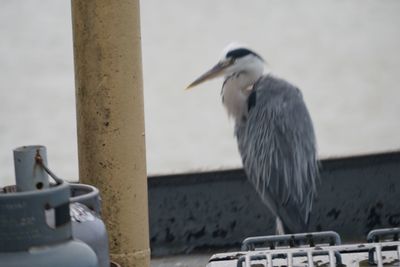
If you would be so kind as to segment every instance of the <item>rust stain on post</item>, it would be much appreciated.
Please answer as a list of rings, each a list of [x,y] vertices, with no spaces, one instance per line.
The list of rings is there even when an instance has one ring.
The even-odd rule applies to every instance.
[[[72,0],[72,11],[75,69],[79,163],[80,181],[98,187],[103,200],[103,214],[109,234],[111,258],[122,266],[149,266],[150,250],[149,252],[147,187],[145,155],[144,116],[142,82],[139,0],[116,1],[112,0]]]

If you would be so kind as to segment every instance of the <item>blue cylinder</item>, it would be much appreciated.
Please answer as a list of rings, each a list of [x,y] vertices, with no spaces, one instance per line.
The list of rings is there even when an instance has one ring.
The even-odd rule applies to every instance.
[[[41,190],[21,192],[12,192],[10,193],[0,192],[0,267],[29,267],[33,266],[48,267],[99,267],[97,257],[94,251],[86,244],[80,241],[72,239],[72,230],[69,204],[70,188],[66,182]]]
[[[71,210],[72,227],[73,237],[84,242],[91,247],[96,254],[99,262],[99,267],[109,267],[110,263],[108,243],[108,237],[105,225],[101,218],[101,204],[99,190],[93,186],[82,184],[70,184],[71,188],[70,208]]]

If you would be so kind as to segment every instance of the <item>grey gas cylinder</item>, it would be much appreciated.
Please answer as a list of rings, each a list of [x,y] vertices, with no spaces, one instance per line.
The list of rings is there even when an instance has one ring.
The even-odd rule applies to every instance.
[[[64,183],[59,185],[38,191],[19,192],[9,193],[0,193],[0,267],[23,267],[27,266],[54,267],[98,267],[98,261],[95,253],[89,246],[80,241],[73,240],[72,235],[71,222],[69,214],[69,201],[70,189],[68,184]]]
[[[78,240],[73,240],[70,212],[70,186],[65,182],[60,181],[56,184],[50,184],[45,181],[47,174],[39,170],[38,161],[43,159],[43,147],[39,146],[21,147],[14,151],[17,181],[16,190],[12,190],[8,187],[0,191],[0,267],[31,267],[35,266],[42,267],[99,267],[98,260],[94,251],[86,244]]]
[[[101,203],[98,189],[92,186],[83,184],[70,184],[71,188],[71,193],[70,204],[72,224],[73,237],[84,242],[90,246],[97,255],[100,267],[109,267],[110,265],[108,242],[108,237],[105,225],[100,216],[101,210]]]

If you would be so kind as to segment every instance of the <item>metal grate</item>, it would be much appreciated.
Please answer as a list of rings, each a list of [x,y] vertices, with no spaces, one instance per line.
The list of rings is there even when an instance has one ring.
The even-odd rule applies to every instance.
[[[341,244],[341,238],[336,232],[330,231],[326,231],[324,232],[303,233],[288,235],[278,235],[254,237],[246,238],[242,244],[242,251],[257,250],[263,250],[262,247],[264,247],[264,251],[273,251],[287,250],[289,248],[295,248],[300,249],[331,246]],[[265,256],[266,260],[271,262],[275,258],[287,258],[289,267],[289,263],[293,263],[293,257],[300,257],[306,255],[304,252],[294,252],[288,254],[285,256],[280,253],[268,253],[269,256]],[[335,257],[338,264],[342,264],[341,255],[334,251],[332,256]],[[240,257],[236,266],[241,267],[244,261],[246,261],[246,257]],[[322,255],[327,253],[320,251],[315,251],[314,255],[318,254]],[[265,250],[265,247],[269,247],[269,249]],[[253,258],[257,258],[254,255]]]
[[[348,244],[341,244],[340,236],[335,232],[330,231],[326,232],[305,233],[301,234],[252,237],[245,239],[242,244],[242,251],[216,254],[211,257],[207,266],[212,267],[323,267],[331,267],[344,266],[351,267],[370,266],[377,267],[400,266],[400,228],[391,228],[389,229],[380,229],[371,231],[367,237],[368,243]]]
[[[391,241],[393,242],[370,243],[330,246],[318,247],[320,246],[299,248],[279,249],[267,250],[249,251],[238,260],[237,267],[246,267],[263,266],[267,267],[280,266],[285,266],[289,267],[298,266],[303,266],[312,267],[322,265],[314,263],[321,261],[316,261],[315,256],[327,255],[328,261],[323,264],[324,266],[335,267],[342,264],[337,262],[335,255],[335,253],[363,253],[367,255],[372,249],[375,253],[376,262],[372,263],[379,267],[383,267],[383,259],[382,252],[385,250],[394,250],[397,257],[397,262],[400,261],[400,241]],[[297,257],[304,257],[308,260],[295,264],[293,260]]]
[[[367,236],[367,241],[371,243],[373,242],[378,243],[376,242],[393,241],[399,241],[400,228],[389,228],[385,229],[378,229],[370,231]],[[375,262],[374,256],[376,252],[372,249],[370,249],[368,257],[368,261],[370,265],[374,264]],[[400,252],[398,248],[397,247],[398,258],[400,258]]]
[[[264,236],[250,237],[245,239],[242,243],[242,251],[255,250],[258,248],[267,247],[271,249],[275,249],[281,247],[290,247],[290,248],[303,246],[307,246],[312,247],[325,244],[332,245],[341,245],[341,240],[340,236],[336,232],[330,231],[325,231],[323,232],[318,232],[304,233],[285,235],[278,235]]]

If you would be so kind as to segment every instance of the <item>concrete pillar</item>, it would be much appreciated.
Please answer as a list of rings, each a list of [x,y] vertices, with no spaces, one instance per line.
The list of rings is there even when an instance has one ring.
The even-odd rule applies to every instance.
[[[103,215],[109,234],[111,258],[122,266],[149,266],[150,257],[149,244],[147,186],[145,156],[144,113],[143,104],[140,31],[139,0],[72,0],[72,11],[75,69],[79,163],[80,181],[98,187],[103,201]]]

